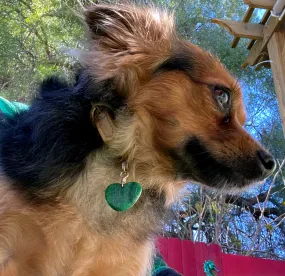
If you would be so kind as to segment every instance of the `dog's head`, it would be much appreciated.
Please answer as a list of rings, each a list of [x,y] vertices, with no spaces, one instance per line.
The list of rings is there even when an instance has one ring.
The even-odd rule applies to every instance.
[[[236,79],[225,69],[217,59],[207,52],[179,37],[176,33],[172,16],[151,9],[120,6],[94,6],[85,12],[86,21],[90,31],[91,49],[86,62],[90,71],[98,81],[113,80],[117,93],[125,98],[128,111],[116,118],[117,130],[116,138],[109,146],[115,149],[135,167],[137,176],[143,178],[152,177],[153,183],[171,180],[189,180],[217,188],[242,188],[254,182],[260,181],[271,174],[275,167],[275,160],[244,130],[245,116],[241,91]]]

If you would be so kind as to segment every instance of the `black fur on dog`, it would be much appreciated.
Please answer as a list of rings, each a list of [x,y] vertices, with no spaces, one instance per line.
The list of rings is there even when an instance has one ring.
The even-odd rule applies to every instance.
[[[30,110],[17,115],[12,119],[2,118],[0,125],[0,147],[1,165],[3,173],[11,180],[12,187],[22,190],[27,198],[38,199],[38,195],[37,191],[50,187],[60,180],[68,179],[69,186],[73,183],[72,178],[76,179],[84,168],[86,163],[86,157],[93,151],[101,147],[103,142],[96,128],[93,127],[89,119],[91,107],[93,103],[99,103],[108,105],[115,116],[115,111],[124,105],[123,99],[119,96],[115,94],[114,88],[111,80],[97,83],[82,71],[77,75],[77,80],[74,86],[69,85],[59,79],[54,77],[44,80],[39,90],[38,94],[32,103]]]

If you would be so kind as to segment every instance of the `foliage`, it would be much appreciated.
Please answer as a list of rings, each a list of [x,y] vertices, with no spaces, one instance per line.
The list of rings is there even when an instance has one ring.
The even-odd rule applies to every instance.
[[[68,77],[74,64],[74,59],[67,55],[68,49],[77,48],[82,48],[83,42],[83,27],[79,16],[75,14],[73,8],[75,4],[71,1],[62,1],[58,0],[48,1],[35,0],[31,1],[27,0],[12,0],[1,3],[0,12],[0,23],[1,27],[0,38],[0,94],[10,99],[26,100],[31,97],[39,81],[48,75],[55,74],[60,74]]]
[[[230,47],[232,37],[225,31],[210,22],[211,18],[241,19],[247,7],[239,0],[194,0],[157,0],[153,1],[139,0],[133,2],[159,6],[175,12],[179,32],[188,39],[218,56],[230,71],[239,79],[244,91],[244,97],[248,112],[248,118],[245,127],[274,154],[279,161],[280,169],[276,175],[270,179],[263,185],[252,189],[243,194],[231,196],[226,194],[221,195],[194,185],[188,186],[186,195],[179,204],[173,207],[173,215],[165,226],[165,235],[178,237],[197,241],[216,242],[222,245],[225,252],[244,254],[279,259],[285,259],[284,249],[285,233],[285,226],[284,222],[285,206],[284,172],[281,165],[285,150],[285,145],[274,87],[270,70],[263,69],[257,72],[253,68],[241,69],[241,63],[245,58],[247,54],[246,46],[249,41],[241,40],[236,50]],[[0,95],[12,100],[29,101],[33,95],[40,80],[48,75],[55,74],[61,75],[68,79],[72,79],[73,70],[81,50],[85,48],[84,31],[80,10],[91,1],[75,0],[11,0],[0,3]],[[253,20],[257,22],[262,14],[256,13]]]

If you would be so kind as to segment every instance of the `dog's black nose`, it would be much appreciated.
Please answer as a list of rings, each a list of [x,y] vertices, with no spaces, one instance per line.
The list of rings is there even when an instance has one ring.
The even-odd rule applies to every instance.
[[[273,172],[274,171],[276,167],[276,163],[273,157],[268,153],[263,150],[261,150],[257,152],[259,158],[263,166],[265,171],[269,173]]]

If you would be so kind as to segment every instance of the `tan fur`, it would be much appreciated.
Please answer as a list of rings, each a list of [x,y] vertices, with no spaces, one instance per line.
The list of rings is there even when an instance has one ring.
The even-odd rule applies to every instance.
[[[153,242],[165,210],[173,203],[185,182],[176,178],[173,162],[168,154],[169,150],[180,146],[188,136],[197,136],[208,146],[214,156],[230,161],[232,157],[255,152],[261,146],[242,128],[245,118],[240,89],[236,81],[214,57],[194,45],[179,38],[175,31],[173,17],[150,9],[121,6],[94,6],[86,11],[86,20],[90,30],[90,49],[83,62],[96,80],[114,79],[117,91],[127,99],[127,108],[117,115],[115,122],[116,127],[113,141],[89,156],[86,169],[74,184],[67,189],[65,183],[59,182],[56,187],[61,191],[55,201],[44,204],[34,205],[23,199],[21,193],[11,190],[9,180],[1,180],[0,201],[0,276],[146,276],[150,272],[154,249]],[[122,160],[128,161],[130,175],[128,180],[140,182],[143,187],[143,194],[137,203],[127,212],[117,213],[105,203],[104,192],[109,183],[119,182]],[[221,124],[222,116],[208,90],[209,83],[223,85],[231,90],[233,100],[231,131]],[[195,64],[190,77],[179,71],[173,71],[156,74],[152,72],[173,54],[173,52],[184,53]],[[44,193],[48,195],[53,194],[52,190],[47,189]]]
[[[12,276],[37,276],[41,275],[45,276],[68,275],[78,276],[89,275],[119,275],[146,275],[148,267],[151,267],[152,242],[137,244],[124,233],[114,236],[94,231],[71,206],[60,203],[53,203],[57,206],[47,206],[35,208],[31,208],[27,203],[18,204],[17,208],[12,200],[2,211],[0,225],[0,260],[1,264],[0,271],[0,275]]]

